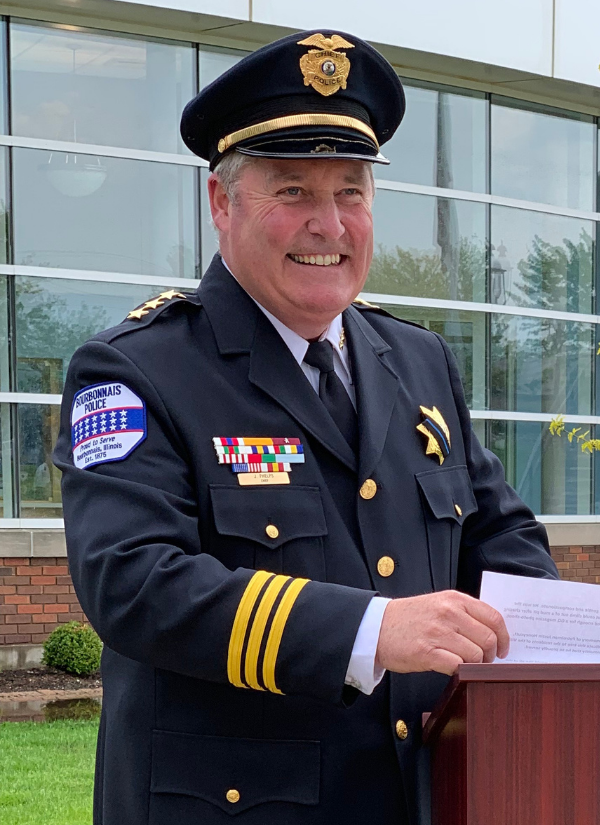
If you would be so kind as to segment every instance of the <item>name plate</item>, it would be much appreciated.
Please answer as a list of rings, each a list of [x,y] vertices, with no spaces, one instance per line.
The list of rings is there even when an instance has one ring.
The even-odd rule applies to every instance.
[[[286,484],[290,483],[288,472],[274,472],[272,473],[238,473],[237,476],[240,486],[261,485]]]

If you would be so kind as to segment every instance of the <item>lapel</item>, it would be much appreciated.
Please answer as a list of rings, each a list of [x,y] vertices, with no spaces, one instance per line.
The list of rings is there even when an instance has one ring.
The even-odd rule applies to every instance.
[[[267,394],[334,455],[352,470],[356,471],[356,457],[324,407],[318,396],[310,386],[302,370],[271,323],[225,268],[217,254],[201,282],[198,292],[202,305],[206,311],[222,356],[249,353],[248,379],[252,384]]]
[[[385,353],[391,349],[390,345],[381,337],[356,308],[350,306],[343,314],[344,326],[348,343],[356,392],[359,436],[359,480],[367,478],[372,474],[382,454],[390,423],[392,412],[398,396],[400,382],[398,376],[385,362]]]

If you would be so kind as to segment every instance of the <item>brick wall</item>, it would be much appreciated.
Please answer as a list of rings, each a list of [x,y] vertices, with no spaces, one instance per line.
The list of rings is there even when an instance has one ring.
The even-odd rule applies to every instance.
[[[551,548],[553,558],[556,563],[562,578],[569,581],[576,581],[590,583],[600,583],[600,546],[592,545],[590,546],[559,546]]]
[[[46,639],[49,633],[61,623],[73,620],[83,620],[83,614],[75,594],[65,558],[19,558],[0,558],[0,645],[23,644],[40,644]]]
[[[16,558],[0,558],[0,646],[16,644],[41,644],[55,627],[64,622],[85,619],[77,599],[68,570],[66,557],[62,556],[53,558],[20,557]],[[564,580],[600,583],[600,545],[552,547],[552,555]]]

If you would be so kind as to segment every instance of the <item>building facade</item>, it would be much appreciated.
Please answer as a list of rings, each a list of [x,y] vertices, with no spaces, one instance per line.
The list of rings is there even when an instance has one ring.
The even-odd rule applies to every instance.
[[[374,1],[367,8],[356,0],[332,0],[322,13],[304,4],[252,0],[40,0],[0,3],[0,610],[0,645],[38,644],[57,623],[82,616],[66,570],[59,477],[51,461],[64,378],[72,352],[89,336],[122,320],[129,310],[164,289],[193,290],[217,247],[205,193],[207,165],[185,149],[178,132],[180,110],[193,95],[248,52],[293,30],[327,28],[356,34],[373,42],[394,65],[405,84],[408,111],[398,134],[383,148],[392,165],[376,167],[375,255],[363,297],[443,335],[458,358],[476,433],[503,461],[509,481],[549,529],[553,551],[565,577],[600,582],[600,455],[549,433],[549,421],[561,413],[569,429],[600,438],[597,377],[600,344],[597,261],[600,88],[599,6],[591,0],[506,0],[482,4],[476,0]]]

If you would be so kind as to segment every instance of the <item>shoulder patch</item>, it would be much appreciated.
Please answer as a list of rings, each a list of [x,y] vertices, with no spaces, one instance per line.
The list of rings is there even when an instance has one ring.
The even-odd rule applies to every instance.
[[[123,384],[117,381],[85,387],[74,396],[71,412],[71,429],[73,460],[76,467],[80,469],[89,468],[98,464],[123,460],[146,438],[147,432],[145,402]]]
[[[140,320],[151,313],[157,310],[158,308],[175,299],[186,300],[188,296],[183,293],[177,292],[173,290],[169,290],[152,299],[135,309],[129,312],[126,320]]]

